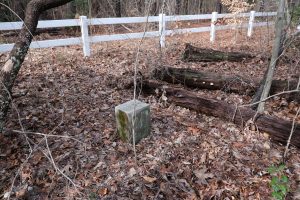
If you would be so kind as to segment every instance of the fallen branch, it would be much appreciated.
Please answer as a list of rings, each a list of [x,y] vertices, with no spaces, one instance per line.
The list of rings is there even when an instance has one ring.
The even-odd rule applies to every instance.
[[[187,43],[185,49],[183,56],[183,60],[189,62],[213,62],[228,61],[237,62],[242,61],[246,59],[253,58],[253,56],[252,55],[238,52],[224,52],[211,49],[207,49],[195,47],[190,44]]]
[[[71,139],[83,144],[84,144],[84,143],[77,139],[69,136],[61,135],[46,134],[37,132],[23,131],[16,130],[12,130],[12,132],[26,134],[31,134],[49,137],[55,137],[60,138]]]
[[[292,137],[294,133],[295,127],[295,122],[299,114],[300,108],[298,108],[295,116],[292,123],[292,129],[291,127],[290,135],[287,142],[283,158],[284,160],[286,159],[289,148],[289,146],[291,142]]]
[[[227,92],[231,92],[250,95],[255,93],[255,92],[259,86],[259,80],[253,80],[243,77],[235,75],[224,75],[206,72],[202,72],[190,69],[181,68],[163,67],[164,68],[155,70],[154,75],[155,78],[161,80],[174,84],[182,84],[187,87],[203,89],[216,90],[222,90]],[[273,80],[271,90],[271,94],[274,94],[289,90],[297,88],[297,80],[288,81],[284,80]],[[287,94],[290,100],[295,100],[300,102],[300,92],[295,92],[293,93],[289,92],[285,94]]]
[[[252,119],[255,116],[256,112],[249,108],[243,107],[239,107],[238,113],[236,110],[238,106],[229,104],[223,101],[203,98],[199,97],[194,93],[183,90],[179,88],[171,87],[161,82],[150,80],[143,82],[143,92],[150,94],[155,94],[155,90],[165,91],[169,101],[170,101],[176,105],[184,107],[195,110],[204,114],[210,115],[224,119],[230,121],[232,120],[235,124],[240,125],[244,125],[247,121]],[[273,141],[278,142],[284,144],[288,141],[292,127],[292,122],[281,119],[277,117],[270,116],[265,114],[258,114],[255,123],[258,127],[259,131],[268,133]],[[291,141],[291,144],[299,148],[300,148],[300,124],[295,124],[295,127],[293,137]]]

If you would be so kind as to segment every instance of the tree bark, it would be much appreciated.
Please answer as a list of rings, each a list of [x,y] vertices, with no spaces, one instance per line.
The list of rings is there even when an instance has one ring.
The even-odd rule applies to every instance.
[[[180,0],[176,0],[175,3],[175,14],[178,15],[180,14],[181,1]]]
[[[69,9],[68,7],[69,13],[70,14],[68,14],[71,19],[72,17],[72,19],[76,17],[77,11],[76,5],[75,1],[73,1],[69,3]]]
[[[262,81],[263,87],[263,91],[259,90],[258,91],[256,96],[259,96],[261,101],[258,105],[258,109],[257,107],[258,112],[263,112],[265,103],[263,100],[267,98],[269,94],[272,82],[273,76],[277,63],[278,57],[280,54],[282,50],[282,44],[284,36],[284,31],[285,25],[284,20],[285,22],[284,15],[285,17],[284,11],[285,13],[285,1],[287,0],[280,0],[280,3],[278,9],[276,22],[275,33],[275,38],[272,50],[272,54],[270,63],[267,72],[266,71],[265,81]],[[259,94],[260,92],[261,91],[261,94]]]
[[[253,56],[252,55],[238,52],[227,52],[217,51],[212,49],[208,49],[198,48],[193,46],[189,44],[186,44],[185,50],[183,56],[183,60],[187,62],[213,62],[228,61],[237,62],[241,61],[245,59],[253,58]]]
[[[217,0],[216,7],[216,12],[221,13],[222,13],[222,5],[221,0]]]
[[[149,6],[151,6],[150,12],[150,15],[155,16],[159,15],[158,14],[158,9],[156,0],[153,1],[155,2],[151,2],[153,3]]]
[[[265,9],[265,0],[261,0],[260,3],[259,8],[259,12],[263,12]]]
[[[189,14],[189,0],[184,0],[184,14],[187,15]]]
[[[256,112],[249,108],[242,107],[238,108],[234,105],[229,104],[223,101],[203,98],[199,97],[194,93],[183,90],[179,88],[170,87],[161,82],[151,80],[143,81],[143,92],[150,94],[156,94],[158,88],[160,92],[165,91],[169,101],[176,105],[195,110],[204,114],[210,115],[221,118],[226,120],[231,121],[238,125],[244,125],[247,121],[251,119],[255,116]],[[292,122],[288,121],[275,117],[263,114],[259,114],[256,118],[255,124],[259,131],[268,133],[273,141],[285,144],[289,137],[292,126]],[[299,148],[300,148],[300,124],[295,124],[295,129],[291,144]]]
[[[203,13],[203,0],[200,0],[199,5],[199,9],[200,13]]]
[[[144,9],[145,5],[143,4],[145,4],[144,0],[138,0],[137,3],[137,5],[140,16],[142,16],[143,13],[144,15]]]
[[[35,32],[40,14],[44,11],[64,4],[73,0],[31,0],[27,6],[25,17],[24,24],[18,37],[18,39],[9,55],[9,59],[5,63],[0,72],[0,128],[0,132],[2,132],[7,114],[12,99],[11,96],[11,92],[16,78],[26,55],[32,40],[32,36]]]
[[[230,76],[213,73],[206,72],[202,72],[190,69],[181,68],[163,67],[165,68],[154,70],[154,77],[161,80],[174,84],[182,84],[187,87],[203,89],[216,90],[222,90],[228,92],[234,92],[234,93],[251,95],[255,93],[260,84],[258,80],[251,80],[240,76],[236,76],[232,75]],[[289,81],[281,80],[274,80],[271,89],[271,94],[275,94],[280,92],[289,90],[293,90],[297,88],[298,81],[296,80]],[[287,96],[290,100],[295,100],[300,103],[300,92],[298,93],[292,93]]]
[[[121,17],[122,16],[121,13],[121,0],[115,0],[115,9],[116,17]]]

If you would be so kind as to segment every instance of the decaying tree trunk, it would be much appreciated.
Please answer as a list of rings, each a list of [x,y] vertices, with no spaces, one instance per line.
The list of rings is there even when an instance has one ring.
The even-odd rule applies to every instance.
[[[31,0],[27,6],[26,11],[25,17],[24,24],[19,35],[17,40],[12,50],[9,55],[9,59],[5,63],[0,72],[0,132],[2,132],[7,113],[11,102],[11,92],[16,78],[29,48],[33,35],[36,30],[37,25],[39,17],[42,12],[52,8],[60,6],[69,2],[73,0]]]
[[[252,80],[239,76],[229,76],[218,74],[206,72],[202,72],[190,69],[180,68],[165,67],[160,69],[155,70],[154,75],[155,78],[174,84],[182,84],[187,87],[203,89],[216,90],[222,90],[227,92],[231,92],[250,95],[254,94],[260,84],[258,80]],[[275,94],[283,91],[292,90],[296,89],[298,81],[296,80],[291,81],[279,80],[274,80],[271,89],[271,94]],[[289,100],[294,100],[300,102],[300,92],[298,93],[292,93],[288,94]]]
[[[238,125],[244,125],[249,119],[253,118],[256,112],[249,108],[242,107],[238,108],[234,105],[229,104],[223,101],[217,100],[208,99],[199,97],[194,93],[183,90],[179,88],[170,87],[165,85],[164,83],[152,80],[148,80],[143,82],[143,92],[151,94],[156,94],[158,88],[161,91],[165,91],[169,101],[179,106],[195,110],[202,113],[213,116],[222,118],[226,120],[232,121]],[[263,114],[259,114],[256,118],[255,123],[259,130],[260,131],[268,133],[274,142],[275,141],[284,144],[286,143],[289,137],[292,126],[292,122],[288,121],[275,117]],[[300,124],[295,124],[295,129],[291,144],[299,148],[300,148]]]
[[[211,49],[206,49],[195,47],[190,44],[186,44],[185,50],[183,56],[183,60],[189,62],[214,62],[227,61],[238,62],[246,59],[253,58],[253,56],[252,55],[238,52],[224,52]]]

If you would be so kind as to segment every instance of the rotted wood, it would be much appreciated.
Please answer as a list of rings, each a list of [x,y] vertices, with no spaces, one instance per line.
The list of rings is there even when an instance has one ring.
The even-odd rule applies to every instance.
[[[198,97],[197,94],[179,88],[168,86],[166,83],[154,80],[147,80],[143,82],[143,92],[147,94],[157,94],[158,89],[160,92],[164,91],[169,101],[176,105],[191,109],[200,112],[204,114],[213,116],[221,118],[225,120],[231,121],[238,125],[243,125],[249,120],[253,118],[256,112],[249,108],[243,107],[239,107],[239,108],[234,105],[229,104],[223,101],[204,98]],[[289,137],[292,126],[292,122],[275,117],[264,114],[259,114],[256,119],[255,123],[259,131],[268,133],[273,141],[284,144],[286,143]],[[300,148],[300,124],[295,124],[295,128],[291,143],[293,145]]]
[[[202,72],[195,70],[183,68],[163,67],[163,68],[154,70],[154,78],[165,81],[169,83],[176,84],[181,84],[187,87],[194,88],[214,90],[222,90],[228,92],[234,92],[234,93],[250,95],[254,94],[259,86],[259,80],[251,80],[247,78],[236,75],[225,75],[213,73],[206,72]],[[284,80],[273,80],[270,94],[275,94],[284,91],[297,89],[297,80],[288,81]],[[290,100],[294,100],[300,103],[300,92],[298,93],[292,93],[285,96]]]
[[[187,62],[216,62],[227,61],[238,62],[247,59],[255,57],[249,54],[238,52],[224,52],[211,49],[208,49],[200,48],[190,45],[192,44],[187,43],[185,47],[185,50],[183,54],[183,60]]]

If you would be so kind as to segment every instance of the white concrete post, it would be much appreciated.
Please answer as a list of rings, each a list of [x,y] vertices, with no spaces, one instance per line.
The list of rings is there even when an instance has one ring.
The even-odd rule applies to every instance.
[[[214,43],[215,39],[216,32],[216,28],[217,16],[218,12],[212,12],[211,27],[210,38],[210,42]]]
[[[251,11],[250,14],[249,22],[248,26],[248,30],[247,35],[249,37],[251,37],[253,32],[253,27],[255,15],[255,11]]]
[[[84,56],[87,57],[91,56],[90,55],[90,43],[88,29],[88,24],[87,17],[85,16],[80,16],[80,22],[81,28],[82,40]]]
[[[163,14],[159,14],[159,30],[160,40],[160,44],[161,48],[164,48],[165,46],[165,37],[166,25],[165,16],[167,15]]]

